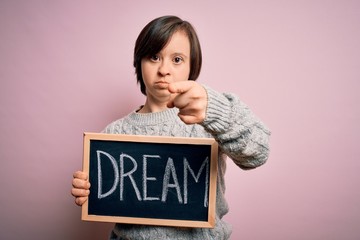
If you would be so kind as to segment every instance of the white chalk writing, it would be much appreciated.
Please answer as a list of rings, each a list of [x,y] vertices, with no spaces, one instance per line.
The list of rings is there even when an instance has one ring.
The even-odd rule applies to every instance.
[[[110,154],[106,152],[98,150],[97,153],[97,165],[98,199],[106,198],[115,192],[118,185],[119,187],[120,202],[124,200],[125,184],[125,180],[130,181],[130,187],[126,187],[126,190],[133,189],[134,192],[138,201],[160,201],[165,203],[168,198],[169,189],[174,189],[179,204],[188,204],[189,198],[189,187],[194,185],[192,183],[194,182],[199,184],[201,175],[205,173],[205,182],[201,182],[204,186],[204,207],[208,207],[209,175],[209,159],[207,156],[202,163],[197,173],[192,168],[187,158],[183,157],[182,161],[183,167],[183,196],[181,192],[181,188],[173,159],[169,157],[167,159],[165,168],[163,173],[161,193],[150,194],[148,191],[148,184],[151,182],[155,183],[158,181],[158,177],[153,176],[148,172],[152,170],[147,166],[154,161],[158,165],[158,161],[153,160],[160,160],[162,156],[156,155],[142,155],[142,178],[141,180],[142,192],[140,191],[136,181],[135,174],[139,168],[138,163],[133,157],[125,153],[121,153],[119,157],[119,167],[115,158]],[[103,178],[103,163],[106,159],[110,161],[114,175],[114,178],[111,187],[107,192],[103,192],[104,183]],[[189,183],[189,176],[192,176],[193,182]],[[125,161],[127,170],[125,172]]]

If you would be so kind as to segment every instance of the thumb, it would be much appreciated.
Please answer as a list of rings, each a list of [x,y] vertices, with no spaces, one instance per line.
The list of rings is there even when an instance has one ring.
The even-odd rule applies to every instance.
[[[172,93],[167,104],[167,107],[170,108],[171,108],[175,107],[174,101],[175,97],[179,94],[173,93]]]
[[[187,81],[173,82],[168,84],[168,90],[171,94],[171,96],[167,104],[168,109],[169,108],[171,108],[175,107],[174,101],[176,97],[180,94],[183,94],[190,90],[193,86],[194,85],[194,81],[189,80]]]

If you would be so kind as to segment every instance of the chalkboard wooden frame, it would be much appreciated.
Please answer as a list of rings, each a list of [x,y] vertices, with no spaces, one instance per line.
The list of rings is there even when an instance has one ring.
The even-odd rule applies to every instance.
[[[82,205],[82,220],[87,221],[107,222],[133,224],[150,225],[184,227],[207,228],[213,228],[215,225],[216,189],[218,164],[218,144],[213,138],[196,138],[174,137],[153,136],[133,135],[109,134],[85,132],[83,141],[84,145],[83,150],[83,171],[89,174],[89,179],[91,179],[90,172],[90,161],[91,143],[94,141],[131,143],[140,144],[166,144],[166,146],[183,144],[182,146],[188,145],[194,148],[198,148],[198,146],[208,146],[210,150],[208,189],[208,195],[207,214],[206,219],[193,219],[189,220],[185,219],[175,219],[151,217],[137,217],[114,214],[108,214],[104,215],[100,214],[94,214],[89,212],[89,199]],[[91,183],[93,188],[95,183]]]

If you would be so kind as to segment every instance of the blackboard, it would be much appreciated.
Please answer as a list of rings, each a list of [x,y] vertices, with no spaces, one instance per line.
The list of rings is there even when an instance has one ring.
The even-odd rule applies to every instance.
[[[84,133],[84,148],[83,171],[88,173],[91,186],[89,198],[82,207],[82,220],[93,221],[126,223],[133,224],[213,228],[215,223],[216,187],[218,146],[215,140],[211,138],[189,138],[111,134],[93,133]]]

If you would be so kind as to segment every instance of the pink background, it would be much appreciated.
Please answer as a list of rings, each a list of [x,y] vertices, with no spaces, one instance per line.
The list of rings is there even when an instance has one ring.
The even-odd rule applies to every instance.
[[[87,131],[100,131],[111,121],[123,116],[145,101],[135,82],[132,55],[134,42],[141,28],[153,18],[167,14],[174,14],[190,21],[196,27],[202,44],[204,60],[203,69],[199,81],[221,91],[237,93],[272,130],[271,154],[267,164],[253,171],[242,171],[229,162],[227,176],[227,196],[231,211],[225,218],[233,224],[233,239],[259,240],[266,239],[289,240],[360,239],[360,148],[359,144],[360,128],[359,88],[360,84],[360,2],[355,0],[329,0],[289,1],[283,0],[211,1],[131,1],[131,5],[122,1],[29,1],[12,0],[0,2],[0,174],[0,239],[105,239],[112,224],[81,222],[79,209],[70,194],[72,173],[82,167],[82,132]]]

